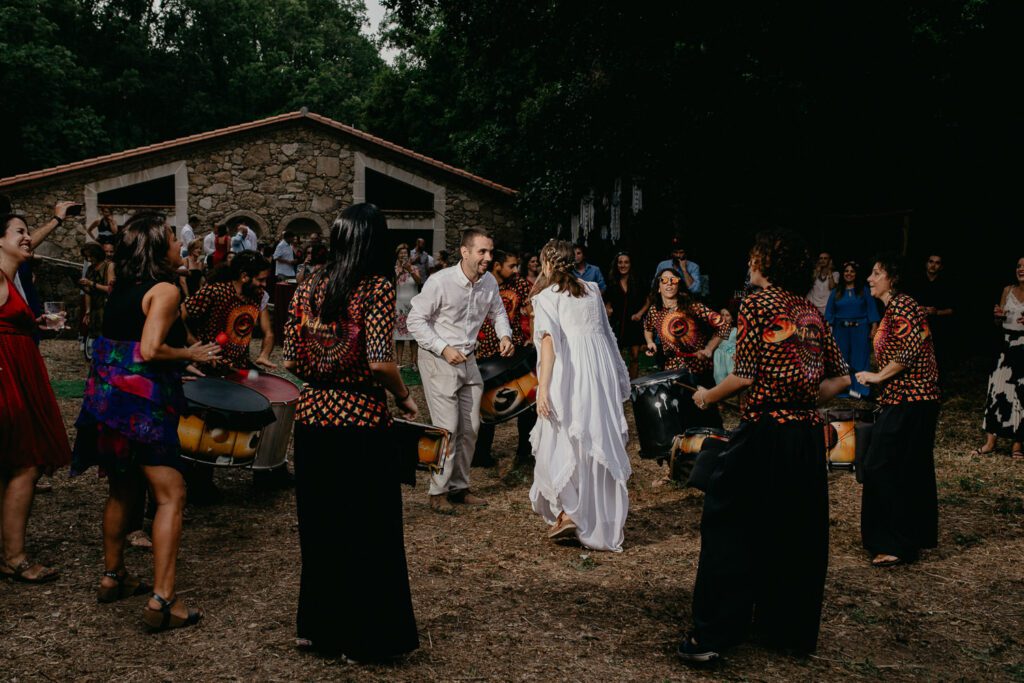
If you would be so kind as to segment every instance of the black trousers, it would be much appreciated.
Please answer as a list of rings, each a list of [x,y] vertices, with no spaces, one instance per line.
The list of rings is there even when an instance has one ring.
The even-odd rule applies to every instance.
[[[532,451],[529,436],[537,420],[536,408],[532,407],[517,416],[518,442],[516,454],[517,463],[528,460],[532,457]],[[479,466],[483,463],[489,463],[493,459],[491,454],[495,432],[495,425],[481,423],[479,430],[473,458],[473,466]]]
[[[939,401],[924,401],[885,406],[874,424],[870,446],[864,457],[861,524],[863,546],[872,554],[890,554],[907,561],[915,561],[921,548],[933,548],[937,546],[938,530],[937,495],[933,453],[939,406]]]
[[[723,462],[712,477],[705,499],[701,524],[701,552],[693,598],[694,634],[701,646],[718,649],[732,646],[744,639],[751,624],[760,640],[770,646],[810,653],[816,648],[828,556],[828,495],[823,428],[809,424],[779,425],[767,417],[756,423],[743,423],[723,455]]]
[[[311,640],[315,649],[330,654],[343,654],[360,661],[382,660],[409,652],[418,647],[418,637],[412,605],[405,552],[400,484],[388,459],[393,454],[388,430],[360,428],[324,428],[295,424],[294,457],[296,496],[302,565],[297,621],[297,637]]]

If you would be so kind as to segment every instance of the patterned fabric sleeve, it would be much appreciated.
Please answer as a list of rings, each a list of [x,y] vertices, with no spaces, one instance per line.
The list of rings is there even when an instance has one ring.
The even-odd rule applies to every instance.
[[[887,356],[891,362],[896,362],[905,368],[910,366],[921,352],[924,339],[924,332],[920,308],[916,302],[908,296],[902,295],[897,297],[890,302],[893,325],[893,331],[888,338],[890,346]]]
[[[695,316],[707,323],[714,331],[714,335],[719,337],[724,340],[729,338],[731,330],[729,326],[720,314],[707,306],[703,304],[697,304],[692,307],[693,312]]]
[[[296,291],[290,301],[286,319],[283,330],[283,359],[294,362],[297,358],[296,352],[299,339],[299,327],[301,323],[303,306],[308,299],[311,280],[306,280]]]
[[[396,311],[396,294],[395,289],[391,282],[381,278],[375,285],[373,292],[366,301],[363,314],[364,318],[367,362],[372,363],[386,363],[394,361],[394,346],[393,339]]]
[[[737,335],[733,374],[739,377],[747,379],[755,379],[757,375],[758,363],[761,353],[762,339],[761,328],[763,324],[752,303],[745,301],[740,305],[737,317]]]
[[[189,326],[195,334],[199,334],[209,316],[210,310],[214,300],[213,296],[216,285],[209,285],[198,289],[200,290],[185,300],[185,307]]]
[[[648,310],[643,317],[643,329],[646,331],[656,331],[657,323],[654,318],[656,317],[656,309],[652,306]]]
[[[830,325],[826,322],[822,338],[822,358],[825,378],[832,378],[850,375],[850,370],[847,363],[840,350]]]

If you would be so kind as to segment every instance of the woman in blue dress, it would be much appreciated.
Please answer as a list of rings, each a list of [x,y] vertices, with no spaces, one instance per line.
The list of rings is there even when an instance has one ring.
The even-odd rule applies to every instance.
[[[841,284],[830,293],[825,312],[825,318],[832,328],[833,332],[843,356],[850,368],[852,382],[850,388],[850,395],[868,397],[871,389],[855,380],[856,372],[870,369],[871,340],[876,332],[880,318],[876,304],[871,296],[863,278],[860,277],[858,263],[851,261],[843,263]]]

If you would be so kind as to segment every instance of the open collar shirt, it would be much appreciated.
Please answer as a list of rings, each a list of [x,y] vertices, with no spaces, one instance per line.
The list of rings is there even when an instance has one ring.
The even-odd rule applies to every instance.
[[[407,320],[408,327],[420,347],[440,356],[447,345],[467,355],[475,350],[479,331],[485,319],[490,316],[493,321],[498,338],[511,337],[511,326],[495,279],[491,273],[485,273],[477,282],[472,282],[463,272],[460,263],[437,272],[426,281],[421,292],[413,298]]]

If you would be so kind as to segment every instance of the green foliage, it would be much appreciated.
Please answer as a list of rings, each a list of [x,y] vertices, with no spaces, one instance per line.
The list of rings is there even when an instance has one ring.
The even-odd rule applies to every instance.
[[[11,0],[0,7],[0,86],[5,97],[0,98],[4,155],[0,159],[0,176],[151,143],[305,107],[341,121],[358,123],[382,62],[373,43],[359,32],[366,12],[359,0],[109,0]]]

